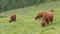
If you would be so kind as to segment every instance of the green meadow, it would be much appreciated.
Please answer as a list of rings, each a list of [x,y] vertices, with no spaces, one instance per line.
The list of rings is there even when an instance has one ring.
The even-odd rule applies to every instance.
[[[6,11],[5,11],[1,13],[0,12],[0,34],[60,34],[60,1],[55,1],[57,2],[50,2],[42,4],[35,6],[31,6],[23,8],[14,9],[12,10],[8,10],[6,14]],[[41,23],[40,25],[41,21],[41,18],[40,20],[36,20],[34,19],[37,13],[42,12],[40,11],[50,10],[48,9],[53,9],[54,11],[54,18],[53,23],[48,26],[44,27],[45,28],[41,27]],[[17,17],[16,22],[13,22],[9,23],[9,18],[12,13],[16,13]],[[7,16],[5,17],[1,17],[2,16]]]

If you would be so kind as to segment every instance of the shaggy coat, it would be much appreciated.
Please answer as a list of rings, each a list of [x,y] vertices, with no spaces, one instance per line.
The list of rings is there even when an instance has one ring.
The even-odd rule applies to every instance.
[[[35,19],[39,19],[43,17],[43,14],[46,12],[41,12],[37,14],[35,18]]]
[[[10,18],[9,22],[16,21],[16,14],[12,14]]]
[[[42,18],[42,20],[41,25],[44,26],[46,25],[46,22],[48,26],[50,21],[52,25],[53,17],[53,11],[47,11],[49,12],[45,12]]]
[[[41,12],[36,15],[35,19],[39,19],[43,17],[44,13],[46,13],[47,11],[43,11],[45,12]],[[53,12],[53,10],[48,10],[48,13],[49,12]]]

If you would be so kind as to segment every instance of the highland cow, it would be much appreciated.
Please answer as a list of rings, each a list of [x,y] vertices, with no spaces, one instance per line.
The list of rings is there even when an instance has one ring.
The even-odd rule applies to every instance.
[[[47,11],[49,12],[45,12],[42,18],[41,26],[42,25],[43,26],[45,26],[46,22],[48,26],[50,21],[52,25],[53,17],[53,11]]]
[[[16,14],[15,13],[11,15],[9,22],[16,21]]]

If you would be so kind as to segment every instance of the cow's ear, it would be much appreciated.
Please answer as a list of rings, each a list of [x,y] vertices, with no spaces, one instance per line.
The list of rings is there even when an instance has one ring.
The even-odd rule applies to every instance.
[[[51,9],[50,11],[53,12],[55,11]]]
[[[50,12],[54,12],[53,8],[52,10],[51,8]]]

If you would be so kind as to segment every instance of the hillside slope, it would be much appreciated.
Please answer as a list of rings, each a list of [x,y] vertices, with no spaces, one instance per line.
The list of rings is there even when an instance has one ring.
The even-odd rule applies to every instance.
[[[36,6],[32,6],[24,8],[15,9],[13,10],[7,11],[7,14],[6,12],[0,13],[0,17],[2,14],[2,16],[6,16],[8,17],[0,18],[0,34],[60,34],[60,22],[59,24],[60,20],[59,17],[60,19],[60,2],[58,1],[56,2],[52,2],[43,4]],[[38,12],[46,10],[50,10],[48,9],[53,9],[54,11],[54,20],[52,25],[48,26],[44,27],[46,28],[41,27],[40,23],[41,21],[42,20],[37,20],[37,22],[34,18]],[[8,22],[9,18],[9,16],[13,13],[15,12],[17,15],[17,21],[15,22],[10,23]]]

